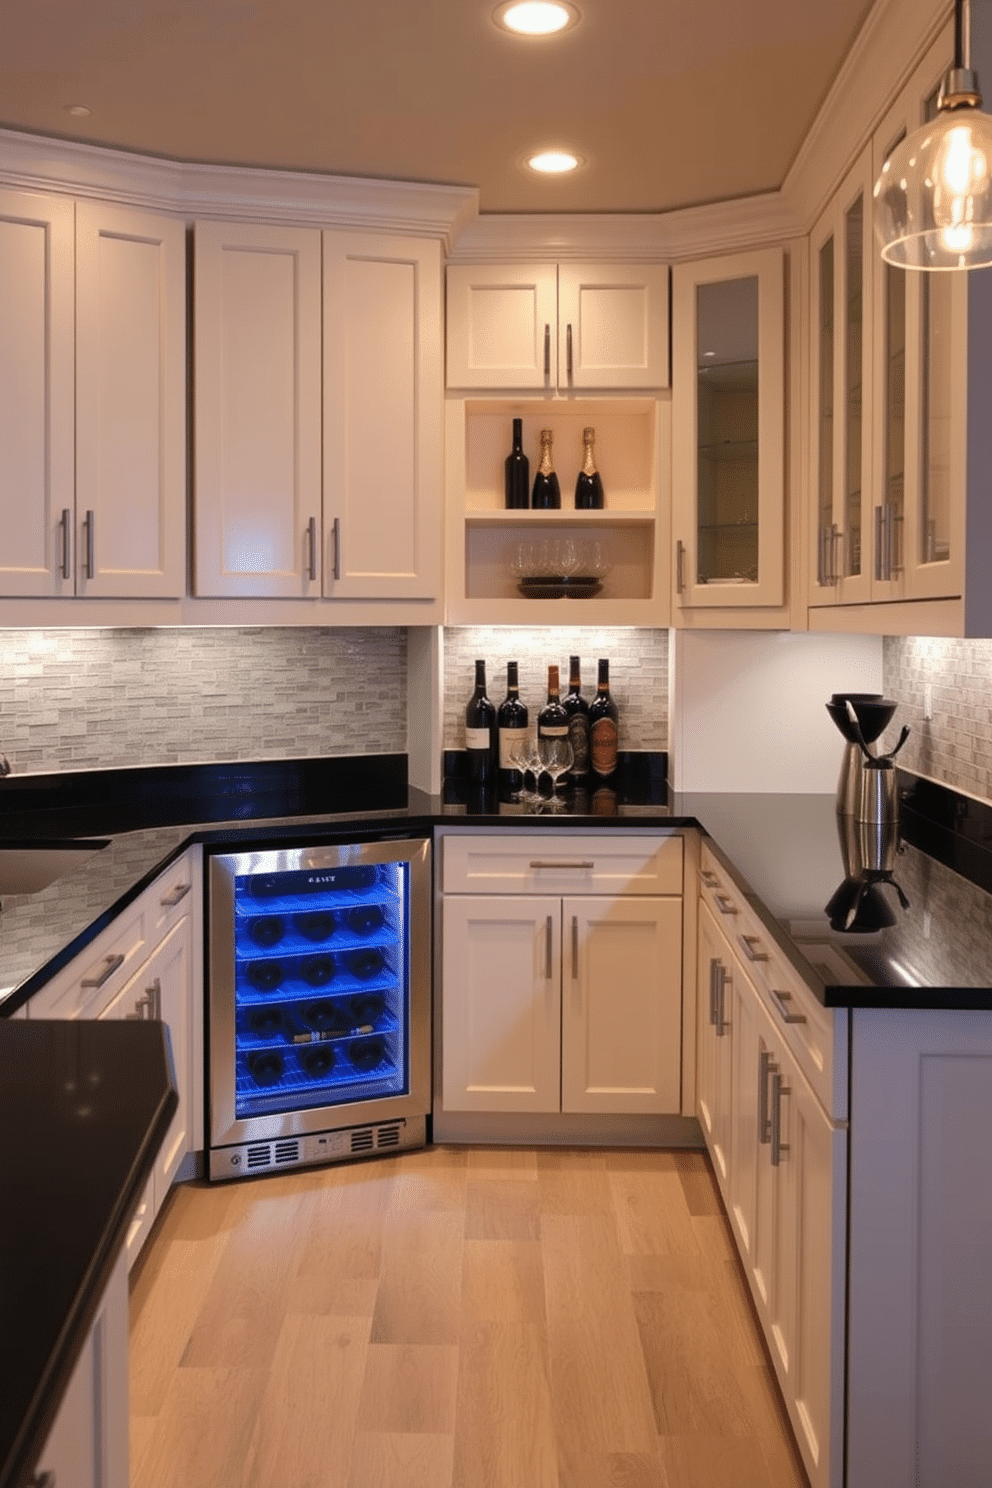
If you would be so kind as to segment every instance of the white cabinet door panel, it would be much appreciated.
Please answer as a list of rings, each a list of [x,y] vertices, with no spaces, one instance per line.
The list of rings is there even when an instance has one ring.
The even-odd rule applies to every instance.
[[[447,270],[447,386],[453,388],[513,388],[538,390],[558,383],[557,272],[555,264],[506,265],[453,265]]]
[[[681,899],[567,899],[563,903],[564,949],[562,987],[562,1111],[677,1113],[680,1107],[681,1025]]]
[[[201,596],[252,596],[319,597],[321,590],[321,271],[319,231],[207,222],[197,224],[195,244],[195,500],[196,504],[195,561],[196,593]]]
[[[442,409],[440,303],[441,271],[439,244],[423,240],[323,233],[325,594],[339,598],[434,598],[441,590]]]
[[[186,547],[186,368],[185,227],[181,221],[95,203],[77,205],[76,452],[76,593],[102,597],[175,597],[185,593]]]
[[[71,542],[70,526],[74,501],[74,214],[72,201],[5,190],[0,191],[0,506],[0,593],[13,596],[47,596],[72,591],[72,570],[63,578],[63,541]],[[70,512],[65,529],[61,524],[62,510]]]
[[[558,271],[558,366],[565,371],[560,384],[571,388],[663,388],[669,385],[668,267],[659,265],[609,265],[561,264]]]
[[[446,898],[443,905],[443,1100],[446,1111],[558,1111],[560,1107],[559,1057],[561,1029],[561,901],[557,898],[504,899],[477,896],[461,899]]]

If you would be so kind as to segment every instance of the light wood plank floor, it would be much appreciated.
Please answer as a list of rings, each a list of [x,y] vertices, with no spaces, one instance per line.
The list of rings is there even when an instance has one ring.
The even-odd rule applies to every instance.
[[[807,1488],[706,1158],[702,1153],[438,1148],[393,1157],[218,1186],[191,1184],[176,1189],[131,1282],[131,1451],[133,1488]]]

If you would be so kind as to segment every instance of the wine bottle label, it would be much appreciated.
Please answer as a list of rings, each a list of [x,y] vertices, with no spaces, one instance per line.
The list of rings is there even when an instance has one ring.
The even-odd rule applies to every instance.
[[[491,737],[489,728],[478,728],[466,727],[466,749],[481,749],[488,750],[491,745]]]
[[[519,746],[527,737],[528,728],[503,728],[499,729],[499,767],[507,771],[520,768],[513,763],[513,757],[517,752]]]
[[[618,730],[616,722],[609,717],[596,719],[590,731],[590,745],[592,765],[596,773],[602,775],[612,774],[616,770],[618,746]]]
[[[569,729],[567,724],[558,725],[550,724],[539,724],[539,737],[544,738],[560,738],[567,739],[569,734]]]
[[[571,717],[568,727],[568,737],[573,753],[573,769],[575,773],[583,773],[588,769],[589,761],[589,728],[587,716],[577,713]]]

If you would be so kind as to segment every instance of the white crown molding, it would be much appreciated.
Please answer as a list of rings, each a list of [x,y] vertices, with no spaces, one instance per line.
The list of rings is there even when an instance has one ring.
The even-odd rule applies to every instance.
[[[170,213],[187,219],[219,218],[281,224],[345,227],[443,239],[447,245],[478,213],[479,192],[474,188],[261,169],[190,164],[0,129],[0,184],[28,191],[49,191]]]
[[[934,5],[934,0],[876,0],[814,120],[786,176],[781,193],[802,233],[809,232],[832,194],[919,61],[954,13],[951,0]],[[953,53],[953,35],[951,31],[947,61],[949,66]]]

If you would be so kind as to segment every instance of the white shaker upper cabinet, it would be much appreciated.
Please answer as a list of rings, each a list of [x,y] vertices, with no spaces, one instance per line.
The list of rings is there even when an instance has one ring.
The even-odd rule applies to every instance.
[[[323,376],[324,593],[331,598],[405,599],[434,598],[440,594],[442,473],[441,272],[440,243],[431,240],[326,231],[323,236]]]
[[[668,273],[667,265],[569,264],[452,265],[447,270],[447,384],[448,388],[553,390],[665,388],[669,384]]]
[[[195,349],[195,588],[197,596],[320,597],[322,534],[321,471],[321,254],[319,230],[207,222],[195,227],[194,335]]]
[[[47,596],[72,591],[71,536],[62,523],[62,510],[74,507],[74,207],[70,200],[5,190],[0,191],[0,504],[0,593],[19,596]],[[68,582],[61,576],[64,564],[69,568]]]
[[[185,227],[181,221],[98,203],[76,204],[76,438],[75,567],[77,595],[97,597],[176,597],[186,593],[186,360]]]

